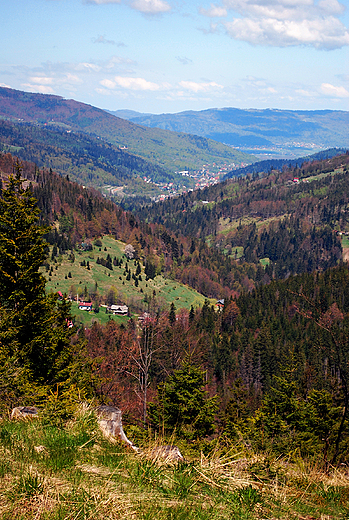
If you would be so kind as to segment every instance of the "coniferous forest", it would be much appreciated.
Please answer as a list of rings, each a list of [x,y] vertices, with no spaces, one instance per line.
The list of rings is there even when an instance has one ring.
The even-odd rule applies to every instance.
[[[1,186],[0,217],[0,402],[2,415],[17,405],[39,406],[49,427],[63,428],[73,418],[78,402],[118,405],[134,442],[141,444],[154,435],[176,440],[188,452],[207,456],[214,450],[268,454],[269,460],[308,461],[326,472],[349,463],[349,273],[347,261],[348,205],[348,154],[250,177],[237,179],[152,206],[139,207],[133,214],[98,194],[31,162],[20,162],[8,154],[0,155]],[[54,258],[74,253],[81,243],[108,235],[131,246],[141,274],[140,261],[148,278],[164,276],[195,288],[207,299],[202,307],[186,309],[159,306],[156,295],[147,300],[147,312],[140,322],[133,316],[120,323],[110,319],[104,326],[97,319],[89,328],[75,322],[67,296],[45,291],[46,280],[41,269]],[[254,483],[248,499],[235,495],[240,508],[230,518],[258,518],[255,506],[263,502]],[[273,470],[264,461],[262,466],[253,466],[257,483]],[[187,495],[195,484],[186,465]],[[159,486],[160,477],[150,476],[146,486]],[[338,487],[337,507],[345,502]],[[344,518],[349,509],[344,505],[338,518]],[[207,486],[212,486],[213,475],[204,477]]]

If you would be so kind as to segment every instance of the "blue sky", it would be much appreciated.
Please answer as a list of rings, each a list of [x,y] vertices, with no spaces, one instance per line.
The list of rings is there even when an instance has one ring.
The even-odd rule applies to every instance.
[[[153,113],[174,112],[220,107],[302,109],[306,110],[323,109],[349,110],[349,0],[218,0],[214,2],[203,0],[0,0],[0,85],[26,91],[55,94],[110,110],[127,109]]]

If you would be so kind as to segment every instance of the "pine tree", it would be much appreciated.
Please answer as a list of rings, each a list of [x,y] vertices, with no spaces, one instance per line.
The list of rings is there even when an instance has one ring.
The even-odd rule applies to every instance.
[[[39,392],[41,396],[56,384],[79,384],[78,366],[84,357],[82,346],[79,342],[73,347],[71,340],[73,330],[70,326],[72,318],[70,314],[70,304],[64,301],[59,303],[56,294],[46,295],[45,290],[45,279],[39,270],[46,257],[44,235],[49,229],[39,223],[39,210],[30,188],[24,189],[20,167],[17,162],[15,176],[10,177],[6,187],[1,193],[0,202],[0,366],[0,400],[6,401],[9,406],[16,404],[17,397],[23,403],[36,399]],[[9,372],[13,374],[12,378],[6,378]]]
[[[196,366],[188,358],[184,360],[181,368],[175,371],[164,383],[159,386],[158,403],[150,403],[150,416],[153,422],[160,428],[161,426],[170,431],[176,430],[184,435],[188,437],[201,437],[209,434],[214,431],[214,418],[217,411],[217,396],[209,397],[207,392],[204,387],[204,372],[200,367]]]
[[[49,229],[38,224],[39,216],[39,210],[36,206],[36,201],[29,188],[24,190],[19,167],[17,167],[17,173],[15,177],[11,176],[8,183],[7,189],[3,190],[0,202],[0,303],[5,309],[20,312],[25,308],[43,295],[45,290],[45,278],[38,272],[39,268],[46,258],[45,246],[42,237]]]
[[[172,302],[170,307],[169,320],[170,324],[173,326],[176,321],[176,308],[173,302]]]

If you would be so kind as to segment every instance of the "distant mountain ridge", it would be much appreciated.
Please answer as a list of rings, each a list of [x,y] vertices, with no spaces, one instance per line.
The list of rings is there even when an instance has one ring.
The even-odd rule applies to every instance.
[[[31,123],[6,121],[0,119],[0,151],[13,153],[21,160],[30,161],[36,164],[38,168],[49,167],[63,176],[69,175],[71,179],[84,185],[100,189],[107,185],[125,187],[132,191],[136,189],[135,183],[145,187],[139,177],[146,176],[156,182],[174,181],[176,177],[163,168],[138,156],[86,133],[69,130],[68,132],[61,127]]]
[[[276,157],[288,157],[304,155],[328,148],[335,147],[347,148],[349,144],[349,112],[343,111],[328,110],[306,111],[296,110],[219,108],[199,111],[188,111],[172,114],[144,114],[131,111],[116,111],[112,113],[135,123],[174,131],[192,133],[230,145],[255,154],[268,152]]]
[[[0,87],[0,118],[16,122],[21,121],[50,126],[92,134],[110,143],[127,149],[130,153],[138,155],[151,162],[172,172],[186,168],[197,170],[205,163],[247,163],[255,161],[254,157],[235,150],[221,143],[202,137],[182,133],[166,131],[158,128],[151,129],[117,117],[101,109],[74,100],[52,95],[31,93]]]
[[[264,173],[274,169],[281,170],[286,166],[291,167],[301,167],[303,163],[310,161],[316,161],[333,158],[337,155],[346,153],[346,148],[331,148],[311,155],[306,157],[298,157],[295,159],[271,159],[257,162],[245,167],[239,168],[229,172],[224,176],[224,180],[240,176],[244,176],[250,174]]]

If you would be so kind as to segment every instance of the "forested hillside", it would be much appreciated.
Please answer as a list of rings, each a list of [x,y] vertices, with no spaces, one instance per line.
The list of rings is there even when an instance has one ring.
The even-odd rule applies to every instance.
[[[0,117],[5,120],[28,122],[60,128],[66,130],[91,134],[119,147],[126,147],[131,154],[138,155],[171,173],[188,168],[195,170],[208,163],[228,164],[254,161],[254,157],[212,140],[194,135],[144,127],[114,116],[101,109],[72,100],[67,100],[58,96],[31,93],[0,87]]]
[[[270,447],[280,454],[298,449],[305,456],[321,453],[326,461],[347,460],[348,364],[348,315],[349,273],[346,265],[328,271],[322,275],[307,274],[281,282],[276,282],[233,300],[227,300],[221,314],[208,304],[195,313],[179,313],[174,321],[169,314],[150,322],[144,334],[152,333],[151,345],[153,360],[149,371],[154,393],[157,385],[160,393],[150,407],[149,422],[156,428],[163,419],[170,429],[172,418],[170,408],[162,417],[161,400],[161,383],[168,380],[175,384],[172,374],[177,374],[178,393],[184,374],[179,371],[189,356],[191,366],[200,366],[205,371],[209,395],[219,395],[220,420],[218,430],[229,438],[238,439],[241,435],[260,449]],[[123,402],[135,383],[125,376],[114,376],[116,366],[126,366],[129,353],[128,347],[130,340],[118,326],[111,324],[103,329],[96,324],[88,334],[89,346],[94,356],[106,356],[99,369],[101,375],[114,381],[108,390],[117,402]],[[195,435],[195,425],[191,429],[189,420],[186,426],[188,435]],[[197,429],[209,432],[213,422],[204,426],[197,425]],[[132,337],[132,327],[128,332]]]
[[[143,208],[138,219],[104,198],[96,191],[85,189],[47,170],[39,170],[31,163],[24,163],[25,174],[33,181],[34,191],[47,222],[56,222],[54,233],[48,237],[51,244],[55,243],[61,251],[69,251],[85,238],[109,234],[126,243],[131,243],[147,265],[151,273],[162,273],[189,285],[208,297],[221,298],[247,290],[276,278],[282,278],[302,272],[322,271],[334,266],[342,257],[341,237],[336,231],[347,232],[346,211],[347,173],[348,155],[343,155],[322,163],[314,162],[304,166],[302,171],[295,169],[276,172],[256,180],[244,179],[229,181],[206,190],[190,193],[185,196],[169,199],[155,206]],[[3,171],[12,172],[13,160],[9,154],[2,154]],[[293,179],[296,175],[310,182],[293,183]],[[201,203],[206,197],[211,199],[208,204]]]
[[[125,191],[134,194],[138,191],[146,196],[147,186],[141,179],[145,176],[156,182],[182,181],[182,178],[140,157],[107,142],[87,134],[72,131],[59,127],[41,126],[31,123],[15,123],[7,121],[0,121],[0,143],[3,151],[11,151],[22,160],[30,161],[36,164],[38,168],[49,167],[61,175],[68,175],[72,180],[91,187],[102,188],[106,185],[125,187]]]
[[[231,258],[254,265],[260,265],[261,260],[266,267],[263,279],[284,278],[292,274],[322,270],[335,266],[341,258],[341,242],[339,233],[349,232],[348,209],[349,177],[348,173],[349,155],[345,154],[321,161],[311,161],[303,163],[301,167],[284,167],[281,171],[275,170],[265,174],[230,180],[218,185],[161,202],[160,204],[145,207],[139,211],[140,218],[161,224],[172,230],[180,228],[184,235],[202,239]]]
[[[163,226],[145,223],[134,217],[132,213],[124,211],[95,190],[86,189],[79,185],[46,169],[38,170],[35,164],[23,161],[23,174],[33,185],[33,192],[42,211],[42,217],[46,224],[56,223],[47,238],[50,244],[56,244],[60,253],[68,252],[85,239],[92,239],[101,235],[109,234],[122,241],[133,245],[138,256],[143,258],[149,272],[152,277],[160,273],[189,285],[207,297],[225,298],[244,285],[248,288],[250,283],[247,274],[253,275],[257,269],[246,264],[236,265],[233,259],[227,257],[222,253],[213,253],[210,247],[203,242],[189,239],[176,232],[167,231]],[[13,171],[14,160],[10,154],[1,154],[0,159],[0,168],[5,178]]]
[[[321,253],[315,257],[317,264],[302,274],[278,277],[275,260],[269,275],[262,265],[239,261],[206,245],[198,238],[183,237],[158,224],[145,224],[101,196],[49,171],[40,171],[32,163],[23,163],[24,187],[19,176],[20,168],[9,154],[1,155],[2,193],[0,274],[15,270],[12,278],[4,276],[0,292],[0,353],[3,364],[0,373],[1,406],[8,407],[16,403],[39,404],[62,423],[72,417],[71,407],[82,396],[120,405],[128,423],[134,426],[134,435],[144,439],[145,429],[180,439],[188,450],[230,449],[235,446],[293,460],[298,457],[319,461],[326,471],[333,465],[348,463],[348,395],[349,273],[347,263],[341,262],[341,249],[333,234],[324,236],[322,243],[316,233],[324,216],[325,200],[330,199],[336,221],[344,229],[346,225],[346,193],[338,182],[345,179],[348,156],[338,157],[324,164],[309,164],[302,173],[310,182],[303,197],[302,184],[286,185],[298,171],[274,172],[267,177],[231,183],[229,187],[240,204],[229,206],[242,218],[255,201],[259,212],[271,210],[262,203],[274,203],[276,214],[284,215],[286,208],[296,208],[302,220],[300,198],[311,216],[312,239]],[[224,293],[219,307],[206,300],[202,308],[179,309],[173,304],[169,309],[159,310],[153,297],[149,302],[148,315],[138,323],[132,319],[120,325],[111,320],[105,325],[95,323],[89,328],[72,329],[69,302],[43,292],[45,281],[37,270],[44,261],[44,234],[62,256],[67,250],[72,254],[82,241],[106,233],[132,245],[136,255],[144,256],[150,278],[161,271],[171,277],[188,277],[188,283],[201,285],[208,291]],[[287,239],[295,215],[286,215],[277,225],[285,248],[305,246],[307,236],[300,245]],[[30,267],[23,270],[21,262],[16,268],[9,260],[13,243],[21,245],[14,257]],[[28,230],[35,246],[27,256],[28,242],[22,232],[22,222]],[[254,247],[258,249],[264,232],[270,239],[273,226],[259,233]],[[222,192],[216,187],[217,205],[223,203]],[[336,261],[325,253],[338,248]],[[36,198],[41,209],[41,224],[35,204]],[[7,290],[18,279],[23,285]],[[298,230],[308,230],[304,219]],[[13,169],[17,177],[6,180]],[[47,223],[54,224],[50,232],[44,227]],[[13,227],[16,239],[8,238]],[[28,344],[25,333],[26,326],[30,332]],[[325,245],[333,237],[332,249]],[[44,363],[37,363],[43,355]]]

